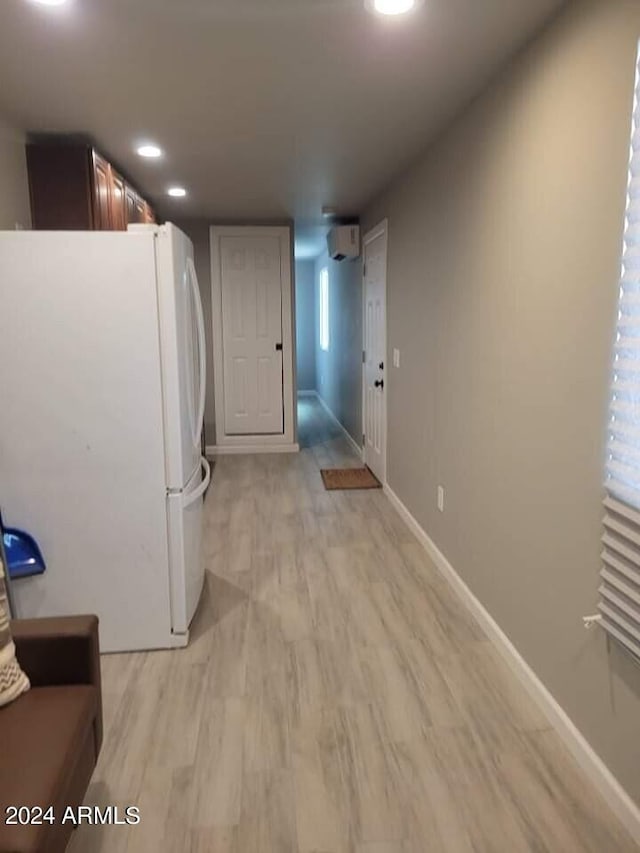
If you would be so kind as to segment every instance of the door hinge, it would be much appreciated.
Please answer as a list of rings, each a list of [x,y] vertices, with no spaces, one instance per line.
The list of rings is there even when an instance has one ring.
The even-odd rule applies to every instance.
[[[366,264],[363,264],[363,278],[366,278]]]
[[[366,362],[366,352],[364,349],[362,352],[362,363],[365,364]]]
[[[366,437],[364,433],[363,432],[362,439],[362,444],[364,447],[365,443]]]

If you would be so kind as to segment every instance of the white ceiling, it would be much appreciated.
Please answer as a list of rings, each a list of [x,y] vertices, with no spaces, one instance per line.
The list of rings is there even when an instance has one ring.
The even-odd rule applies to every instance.
[[[0,0],[0,111],[25,130],[87,132],[156,201],[162,216],[252,220],[295,218],[299,253],[311,255],[317,252],[321,205],[329,204],[343,215],[355,214],[419,152],[429,138],[561,4],[564,0],[427,0],[418,12],[403,19],[379,19],[365,12],[362,0],[72,0],[69,7],[51,9],[23,0]],[[133,151],[136,141],[156,141],[167,153],[161,162],[142,162]],[[186,200],[169,200],[163,195],[170,182],[183,183],[190,191]]]

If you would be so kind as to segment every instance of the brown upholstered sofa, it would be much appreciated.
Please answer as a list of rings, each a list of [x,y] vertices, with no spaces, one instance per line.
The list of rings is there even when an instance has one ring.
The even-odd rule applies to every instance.
[[[102,706],[97,616],[79,616],[75,617],[14,621],[11,626],[19,662],[31,681],[32,689],[0,711],[0,853],[63,853],[74,828],[72,822],[60,823],[67,806],[77,807],[82,803],[97,760],[102,740]],[[56,824],[45,822],[40,825],[6,825],[6,810],[8,806],[53,807]]]

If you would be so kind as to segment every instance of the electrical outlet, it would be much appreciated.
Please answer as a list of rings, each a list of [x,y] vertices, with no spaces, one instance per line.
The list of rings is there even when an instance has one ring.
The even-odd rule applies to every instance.
[[[394,347],[393,352],[393,365],[396,369],[400,367],[400,350]]]
[[[440,512],[444,512],[445,491],[443,486],[437,486],[437,507]]]

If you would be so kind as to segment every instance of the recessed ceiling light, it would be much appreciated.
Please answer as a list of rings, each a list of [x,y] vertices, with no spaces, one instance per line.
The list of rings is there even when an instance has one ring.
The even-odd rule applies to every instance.
[[[167,192],[168,195],[175,198],[182,198],[187,195],[187,191],[183,187],[175,186],[169,188]]]
[[[145,144],[138,147],[137,150],[138,155],[144,158],[154,159],[162,157],[162,150],[158,146],[151,144]]]
[[[369,11],[385,16],[400,16],[408,13],[416,9],[422,0],[365,0],[365,4]]]

